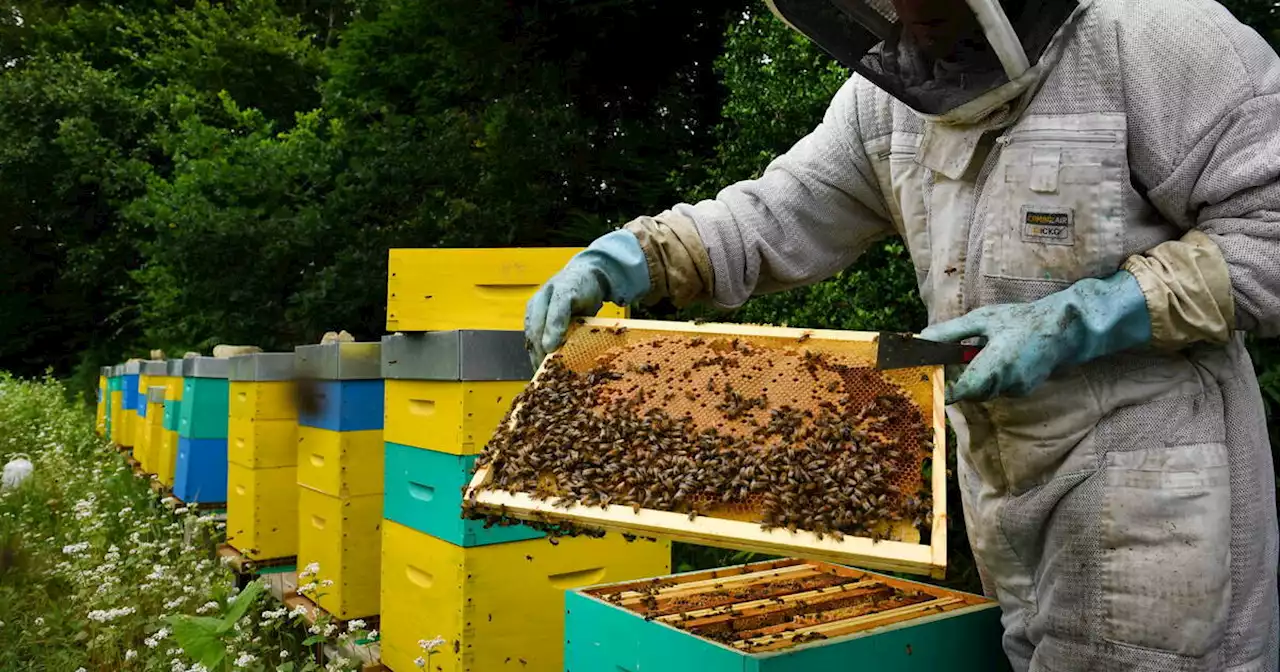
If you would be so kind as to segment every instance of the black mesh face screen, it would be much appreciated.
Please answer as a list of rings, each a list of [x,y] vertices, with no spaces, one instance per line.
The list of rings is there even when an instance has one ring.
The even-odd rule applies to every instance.
[[[942,56],[928,56],[916,43],[920,28],[913,35],[913,26],[904,25],[893,3],[926,2],[930,0],[771,0],[778,14],[834,58],[921,113],[941,115],[1007,83],[1008,79],[996,55],[974,22],[974,32],[957,39]],[[1076,7],[1076,0],[1005,0],[1004,5],[1031,64],[1037,61],[1058,29]],[[956,3],[964,0],[941,0]]]

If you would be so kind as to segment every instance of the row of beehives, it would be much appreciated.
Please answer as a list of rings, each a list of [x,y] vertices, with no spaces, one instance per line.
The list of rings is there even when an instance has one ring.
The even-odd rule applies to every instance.
[[[318,598],[321,607],[343,619],[380,615],[382,662],[391,669],[486,670],[638,670],[663,665],[676,669],[811,669],[866,656],[874,669],[994,669],[999,627],[991,603],[921,587],[897,592],[879,576],[821,567],[752,567],[739,577],[665,576],[670,570],[670,544],[611,534],[603,539],[561,538],[552,543],[530,527],[491,527],[462,517],[463,492],[480,449],[532,374],[519,329],[524,301],[574,250],[392,251],[387,330],[424,332],[386,336],[381,343],[338,343],[224,359],[208,358],[130,363],[104,372],[100,427],[187,503],[226,503],[228,541],[246,556],[263,562],[294,555],[298,568],[320,564],[318,580],[334,582]],[[429,653],[418,645],[437,636],[445,643]],[[638,583],[595,589],[587,586],[644,579]],[[966,649],[967,661],[952,660],[956,648]]]

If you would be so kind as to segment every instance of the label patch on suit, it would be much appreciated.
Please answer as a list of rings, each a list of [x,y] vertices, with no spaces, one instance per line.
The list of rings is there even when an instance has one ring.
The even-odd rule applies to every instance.
[[[1023,242],[1074,246],[1073,213],[1071,209],[1036,206],[1024,206],[1021,211],[1021,238]]]

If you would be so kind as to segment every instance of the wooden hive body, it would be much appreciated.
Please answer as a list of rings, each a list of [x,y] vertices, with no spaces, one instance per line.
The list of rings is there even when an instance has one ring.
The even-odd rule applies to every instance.
[[[981,597],[823,563],[788,559],[588,588],[569,593],[566,599],[566,671],[696,669],[702,672],[792,672],[835,669],[854,671],[905,672],[948,670],[1000,671],[1009,669],[1001,648],[1000,609],[995,602]]]

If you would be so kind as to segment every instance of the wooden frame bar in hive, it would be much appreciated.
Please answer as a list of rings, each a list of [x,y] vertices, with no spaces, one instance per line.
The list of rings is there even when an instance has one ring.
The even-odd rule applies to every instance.
[[[692,519],[682,513],[621,505],[589,506],[578,504],[555,506],[551,500],[540,500],[527,493],[494,490],[490,485],[494,477],[488,464],[477,470],[468,487],[466,502],[473,511],[523,520],[551,523],[564,522],[585,527],[646,536],[656,536],[684,542],[838,563],[873,569],[944,577],[946,566],[946,448],[942,367],[928,367],[931,408],[920,409],[932,423],[933,437],[931,481],[932,502],[930,544],[847,536],[840,540],[801,529],[794,532],[779,528],[764,530],[760,523],[702,515]],[[566,348],[582,330],[625,329],[636,332],[663,332],[687,336],[779,338],[802,342],[857,342],[875,344],[877,333],[711,323],[694,323],[623,319],[592,318],[579,320],[566,337]],[[536,386],[548,363],[544,361],[530,384]],[[520,422],[520,406],[512,409],[510,423]]]

